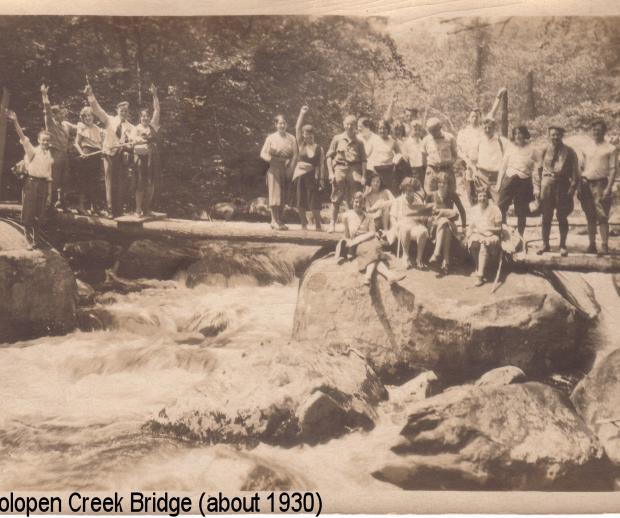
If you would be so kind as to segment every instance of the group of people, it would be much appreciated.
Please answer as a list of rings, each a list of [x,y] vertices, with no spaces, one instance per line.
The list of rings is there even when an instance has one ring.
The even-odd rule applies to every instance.
[[[403,258],[407,267],[428,268],[425,261],[427,241],[434,244],[429,263],[438,263],[442,276],[450,271],[450,250],[454,240],[463,238],[476,263],[476,285],[484,285],[488,259],[500,253],[500,240],[509,209],[513,205],[522,248],[527,217],[542,215],[542,246],[536,253],[543,254],[550,251],[550,233],[554,214],[558,222],[560,238],[559,251],[561,256],[567,256],[568,215],[573,211],[575,193],[580,201],[588,223],[589,242],[588,253],[607,254],[612,190],[618,167],[617,148],[605,139],[607,127],[603,119],[592,123],[592,142],[580,155],[563,141],[565,129],[557,124],[548,127],[548,145],[538,151],[530,141],[530,133],[526,125],[514,126],[510,140],[499,133],[495,116],[507,91],[503,87],[497,94],[491,110],[483,118],[481,109],[471,109],[467,125],[455,137],[442,128],[442,122],[435,117],[420,119],[418,109],[408,107],[404,121],[395,121],[392,116],[394,98],[374,133],[373,121],[348,115],[343,118],[343,132],[334,136],[326,153],[316,142],[313,126],[303,123],[310,109],[306,106],[301,108],[294,136],[288,133],[285,119],[280,114],[276,119],[276,132],[268,136],[260,156],[269,164],[267,178],[272,229],[287,230],[281,218],[286,192],[293,190],[303,229],[307,228],[306,211],[313,211],[316,229],[321,231],[319,189],[330,184],[331,217],[329,231],[334,232],[341,205],[346,202],[349,209],[343,217],[345,237],[336,249],[338,261],[354,255],[359,258],[368,280],[375,270],[393,280],[399,278],[387,271],[383,251],[388,246]],[[458,190],[466,197],[470,208],[467,215]],[[597,228],[601,238],[600,249],[596,244]],[[456,223],[460,218],[462,234]],[[457,190],[458,177],[462,188]]]
[[[7,111],[7,118],[13,122],[25,153],[23,164],[24,182],[22,190],[22,221],[29,247],[36,247],[39,241],[37,234],[49,208],[53,205],[59,210],[67,210],[67,194],[71,186],[78,196],[77,212],[81,214],[96,214],[112,218],[120,216],[131,206],[130,196],[134,198],[136,215],[141,216],[150,214],[156,185],[160,174],[158,136],[160,128],[160,105],[155,85],[150,86],[153,102],[152,110],[145,108],[140,111],[138,123],[134,125],[129,120],[129,102],[118,102],[114,116],[102,109],[94,95],[91,85],[87,84],[84,91],[88,105],[81,109],[77,125],[67,121],[68,111],[61,106],[51,105],[47,85],[41,85],[45,129],[38,133],[36,147],[25,135],[14,111]],[[105,206],[99,203],[98,187],[103,176],[105,187]]]

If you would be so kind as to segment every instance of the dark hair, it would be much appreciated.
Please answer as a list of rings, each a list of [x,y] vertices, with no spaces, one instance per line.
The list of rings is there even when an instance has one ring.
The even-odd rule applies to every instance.
[[[379,124],[379,127],[383,126],[383,127],[387,128],[388,134],[390,133],[391,129],[391,125],[389,121],[385,119],[382,119]]]
[[[548,131],[549,133],[553,130],[559,131],[561,135],[564,135],[565,133],[565,128],[559,126],[555,126],[551,125],[553,126],[549,126]]]
[[[512,132],[512,137],[514,141],[516,137],[516,133],[519,132],[523,135],[526,140],[529,140],[531,137],[530,133],[526,125],[521,125],[513,127]]]
[[[400,192],[404,192],[410,189],[415,191],[419,191],[422,187],[420,182],[418,179],[410,177],[405,177],[400,184]]]
[[[598,126],[602,128],[604,133],[606,133],[608,129],[606,122],[602,119],[595,119],[592,123],[592,128]]]
[[[302,135],[305,131],[306,132],[314,134],[314,129],[312,125],[310,124],[304,124],[306,125],[302,126]]]
[[[145,107],[141,109],[139,113],[141,117],[144,114],[150,115],[150,109]]]
[[[276,123],[277,124],[280,119],[286,124],[286,120],[283,114],[276,114],[273,120],[275,124]]]
[[[392,129],[392,132],[395,138],[404,138],[406,135],[406,128],[403,122],[399,121],[395,121],[394,125]]]
[[[369,129],[374,132],[374,125],[371,119],[367,117],[361,117],[358,121],[358,125],[360,125],[365,128]]]
[[[380,175],[375,172],[370,172],[370,173],[367,177],[366,181],[366,185],[369,186],[371,185],[373,179],[377,178],[380,182],[380,191],[383,187],[383,181]]]

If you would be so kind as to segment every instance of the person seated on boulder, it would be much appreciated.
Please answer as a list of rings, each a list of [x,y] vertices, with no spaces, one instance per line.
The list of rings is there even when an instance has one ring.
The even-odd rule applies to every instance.
[[[455,221],[460,216],[463,232],[464,234],[466,230],[466,217],[465,210],[458,194],[450,190],[450,179],[447,173],[441,172],[437,175],[436,182],[436,190],[429,194],[427,199],[433,204],[433,218],[431,224],[431,237],[435,242],[434,252],[429,261],[431,264],[437,263],[442,259],[441,274],[446,276],[449,272],[450,258],[450,250],[453,239],[458,239],[458,232]]]
[[[363,195],[364,201],[364,208],[366,213],[371,219],[371,230],[375,231],[381,229],[386,230],[389,225],[389,210],[394,197],[390,191],[384,187],[381,177],[374,173],[370,174],[366,189]]]
[[[388,255],[384,252],[385,240],[384,233],[380,230],[376,232],[370,231],[370,219],[362,208],[363,200],[363,194],[359,192],[353,196],[353,209],[347,212],[344,217],[345,239],[340,240],[336,247],[336,259],[339,264],[347,257],[350,259],[357,258],[359,271],[364,273],[364,284],[369,286],[375,271],[382,275],[391,285],[403,279],[406,275],[391,272],[388,263]]]
[[[471,274],[476,277],[475,287],[481,286],[486,282],[485,275],[485,271],[489,258],[496,256],[500,253],[501,247],[500,237],[502,228],[502,214],[499,208],[495,204],[490,203],[488,190],[486,186],[481,186],[477,191],[477,204],[472,207],[469,214],[469,224],[467,236],[467,244],[469,252],[474,260],[476,270]]]
[[[25,153],[24,161],[27,174],[25,178],[22,190],[22,222],[26,239],[28,243],[28,249],[31,250],[37,246],[35,231],[38,233],[51,202],[52,190],[52,167],[54,162],[51,150],[51,134],[47,131],[40,131],[38,135],[38,146],[34,147],[23,132],[14,111],[7,111],[7,118],[13,121],[17,133]]]
[[[432,204],[426,203],[426,196],[420,182],[416,178],[407,177],[401,181],[400,189],[402,194],[392,202],[390,210],[390,226],[387,237],[390,244],[397,243],[397,255],[402,247],[403,259],[406,269],[413,267],[410,257],[410,247],[412,242],[416,243],[417,250],[416,255],[416,267],[425,271],[428,267],[423,259],[425,248],[429,235],[427,226],[432,212]]]

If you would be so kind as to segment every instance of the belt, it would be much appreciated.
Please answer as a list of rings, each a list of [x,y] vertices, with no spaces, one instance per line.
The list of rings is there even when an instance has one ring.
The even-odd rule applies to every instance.
[[[432,169],[440,171],[441,170],[450,169],[450,171],[453,167],[452,163],[446,163],[444,164],[440,164],[436,165],[428,164],[428,167],[432,168]]]
[[[26,180],[37,181],[52,181],[51,178],[35,177],[36,176],[26,175]]]
[[[490,170],[478,167],[478,170],[484,173],[489,174],[499,174],[499,171],[497,170]]]

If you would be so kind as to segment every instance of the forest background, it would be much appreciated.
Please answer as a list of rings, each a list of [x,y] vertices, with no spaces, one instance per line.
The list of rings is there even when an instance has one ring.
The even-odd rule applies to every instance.
[[[461,129],[472,105],[488,110],[499,87],[506,86],[509,92],[509,122],[529,124],[535,138],[542,138],[550,120],[563,124],[571,132],[587,131],[592,120],[603,115],[615,136],[620,120],[620,25],[615,17],[522,17],[429,19],[407,25],[407,29],[396,31],[388,18],[266,16],[228,17],[164,17],[6,16],[0,18],[0,81],[11,93],[10,103],[33,141],[44,123],[39,88],[43,81],[50,86],[51,101],[66,106],[74,123],[85,100],[82,92],[88,75],[101,105],[111,114],[118,100],[129,100],[134,122],[140,106],[150,106],[149,83],[158,85],[162,107],[163,181],[158,198],[159,208],[176,217],[200,218],[220,201],[246,208],[254,197],[265,195],[264,164],[257,156],[266,135],[273,131],[273,115],[283,112],[292,131],[301,105],[310,105],[308,121],[314,125],[319,142],[326,148],[332,136],[341,130],[342,117],[349,112],[379,120],[395,92],[398,96],[393,113],[398,119],[406,106],[415,106],[443,119],[449,132]],[[24,154],[12,129],[8,127],[0,200],[19,199],[19,183],[9,170]]]

